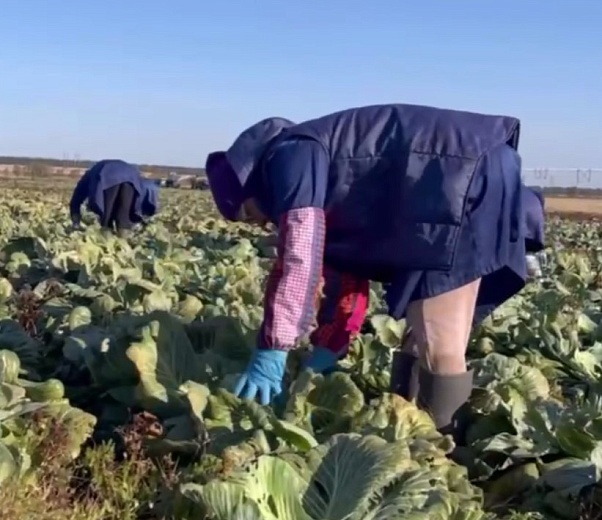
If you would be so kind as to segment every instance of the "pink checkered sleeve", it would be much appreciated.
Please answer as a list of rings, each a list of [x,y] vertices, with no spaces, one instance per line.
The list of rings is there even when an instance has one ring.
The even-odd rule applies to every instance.
[[[325,234],[325,215],[323,209],[311,207],[290,210],[282,215],[279,222],[278,251],[277,258],[268,278],[264,304],[264,318],[259,337],[259,348],[267,349],[290,350],[301,337],[314,325],[322,274]]]

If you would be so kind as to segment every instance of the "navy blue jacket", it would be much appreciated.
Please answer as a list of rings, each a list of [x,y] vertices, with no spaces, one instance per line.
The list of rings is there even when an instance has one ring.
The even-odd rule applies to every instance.
[[[88,209],[100,217],[104,215],[104,191],[119,184],[130,183],[133,187],[137,195],[134,209],[131,215],[138,219],[142,218],[142,196],[144,191],[141,174],[135,166],[120,160],[101,160],[88,169],[80,179],[75,188],[70,203],[70,213],[73,220],[78,221],[81,217],[81,205],[87,200]]]
[[[144,193],[142,200],[141,211],[143,216],[151,217],[157,213],[159,205],[158,197],[159,195],[159,187],[156,182],[151,179],[143,179],[142,182]]]
[[[325,193],[323,205],[328,214],[325,259],[333,267],[375,280],[390,281],[402,270],[450,270],[454,261],[470,192],[477,171],[490,155],[506,149],[506,155],[515,154],[504,161],[520,168],[520,158],[517,154],[520,121],[511,117],[486,115],[414,105],[380,105],[350,109],[299,124],[284,119],[272,118],[262,121],[243,132],[227,152],[227,157],[242,184],[256,196],[269,216],[275,221],[273,192],[270,188],[276,174],[267,166],[273,151],[285,140],[302,139],[317,143],[327,157],[328,167],[317,172],[314,188]],[[296,198],[307,199],[307,194],[297,193]],[[517,240],[521,231],[515,231],[513,239]],[[278,174],[286,178],[287,168]],[[512,196],[520,197],[520,191]]]

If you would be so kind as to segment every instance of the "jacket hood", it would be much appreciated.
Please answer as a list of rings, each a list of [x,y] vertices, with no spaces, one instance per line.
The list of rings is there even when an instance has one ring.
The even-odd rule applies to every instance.
[[[251,173],[262,157],[271,141],[276,137],[284,130],[295,125],[292,121],[282,118],[275,117],[262,120],[243,131],[226,152],[226,157],[228,162],[234,171],[241,186],[245,185]]]
[[[159,187],[157,183],[153,180],[144,178],[142,181],[143,194],[142,201],[142,212],[146,215],[153,215],[156,211],[158,207],[158,203]]]

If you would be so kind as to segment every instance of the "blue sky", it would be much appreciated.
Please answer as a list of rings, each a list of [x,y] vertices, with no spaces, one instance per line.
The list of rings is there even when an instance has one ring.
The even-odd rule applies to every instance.
[[[222,0],[210,3],[199,0],[101,0],[2,0],[0,20],[0,155],[26,155],[98,159],[115,156],[130,161],[202,166],[208,151],[225,148],[247,126],[264,117],[280,116],[299,121],[351,106],[392,102],[406,102],[512,115],[522,118],[522,153],[525,167],[602,167],[602,3],[598,0],[419,0],[303,0]]]

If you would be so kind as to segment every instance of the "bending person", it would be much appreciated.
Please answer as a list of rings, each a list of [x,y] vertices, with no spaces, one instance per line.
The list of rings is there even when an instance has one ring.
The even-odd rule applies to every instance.
[[[279,232],[278,255],[266,285],[264,318],[255,352],[235,391],[243,398],[258,398],[264,405],[280,392],[288,353],[312,327],[318,307],[318,327],[311,336],[314,348],[307,365],[317,371],[331,370],[347,351],[349,340],[360,328],[368,307],[369,279],[385,283],[390,314],[398,320],[406,316],[412,335],[407,357],[395,367],[406,383],[396,390],[408,398],[410,375],[418,360],[416,392],[418,406],[430,411],[441,432],[462,433],[462,414],[472,389],[472,373],[466,369],[465,353],[472,324],[521,290],[528,279],[526,254],[543,249],[543,201],[521,183],[521,161],[518,153],[519,121],[514,118],[407,105],[381,105],[346,110],[299,124],[278,117],[263,120],[244,131],[227,151],[210,153],[206,166],[210,188],[219,211],[226,219],[276,223]],[[322,281],[327,299],[319,306],[318,296]]]
[[[85,172],[76,185],[70,203],[70,211],[71,219],[75,227],[79,227],[81,220],[81,206],[86,201],[89,210],[96,214],[103,229],[114,231],[120,236],[126,236],[135,223],[143,220],[143,205],[148,189],[145,185],[140,172],[135,166],[120,160],[103,160],[98,162]]]

